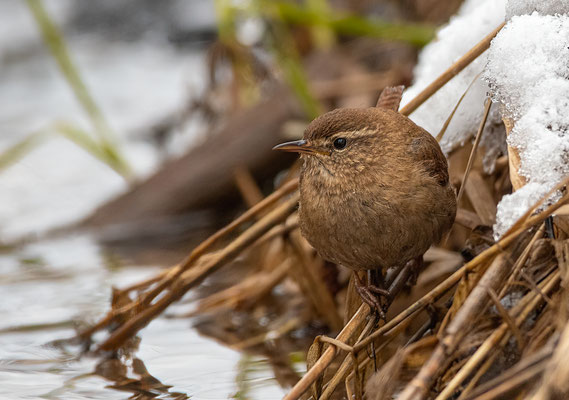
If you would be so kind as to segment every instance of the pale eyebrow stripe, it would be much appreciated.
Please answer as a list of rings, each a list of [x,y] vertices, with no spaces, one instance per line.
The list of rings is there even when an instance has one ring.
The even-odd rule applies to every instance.
[[[363,133],[351,138],[352,139],[356,139],[374,137],[378,135],[374,132],[368,131],[366,129],[365,133]],[[339,132],[330,136],[330,138],[334,139],[335,138],[344,137],[348,134],[353,133],[351,132]]]

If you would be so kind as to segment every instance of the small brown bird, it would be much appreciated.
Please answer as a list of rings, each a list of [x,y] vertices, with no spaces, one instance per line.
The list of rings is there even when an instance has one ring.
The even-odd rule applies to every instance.
[[[337,109],[315,119],[305,130],[304,139],[277,145],[275,149],[300,153],[303,164],[300,177],[300,207],[299,212],[301,233],[323,258],[354,270],[377,270],[383,277],[389,267],[401,267],[411,260],[420,260],[431,244],[438,242],[452,226],[456,212],[456,194],[449,182],[447,161],[434,137],[397,111],[402,87],[385,89],[376,108],[358,109]],[[372,286],[368,279],[368,286],[363,285],[356,274],[356,286],[363,300],[382,314],[375,294],[388,295],[386,288]]]

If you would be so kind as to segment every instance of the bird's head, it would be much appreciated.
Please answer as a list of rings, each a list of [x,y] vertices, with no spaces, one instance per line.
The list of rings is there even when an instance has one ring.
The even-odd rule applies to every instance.
[[[393,129],[392,127],[399,114],[393,111],[376,108],[366,109],[339,109],[326,113],[312,121],[305,130],[303,139],[295,141],[283,143],[273,148],[277,150],[300,153],[304,161],[304,170],[332,179],[340,179],[362,173],[380,163],[385,150],[386,138],[385,133]]]

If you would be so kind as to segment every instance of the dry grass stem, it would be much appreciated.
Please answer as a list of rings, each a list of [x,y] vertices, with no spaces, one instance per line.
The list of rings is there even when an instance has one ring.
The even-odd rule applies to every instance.
[[[321,323],[313,326],[339,333],[333,338],[318,335],[307,354],[307,371],[299,380],[295,373],[285,400],[307,398],[310,389],[314,399],[327,400],[341,396],[355,399],[440,400],[488,400],[510,395],[517,399],[540,400],[569,397],[569,370],[563,361],[569,351],[569,176],[529,208],[498,241],[494,239],[492,229],[500,196],[520,186],[517,155],[508,147],[508,155],[498,159],[494,173],[485,173],[479,162],[480,141],[493,103],[486,98],[483,115],[471,150],[457,149],[451,156],[451,177],[458,182],[462,178],[457,201],[462,201],[451,236],[425,255],[425,267],[415,284],[407,269],[390,268],[385,279],[386,287],[404,288],[394,301],[388,300],[390,320],[379,322],[357,295],[346,271],[322,260],[300,234],[297,211],[299,161],[291,166],[284,184],[264,199],[251,172],[244,167],[235,171],[234,182],[249,210],[196,246],[183,261],[149,279],[115,292],[113,308],[96,324],[78,335],[85,340],[106,327],[114,329],[97,347],[116,355],[142,328],[207,278],[213,282],[220,274],[211,275],[226,265],[232,279],[220,279],[223,286],[203,285],[199,292],[201,299],[193,311],[177,317],[216,317],[234,311],[252,318],[265,312],[280,316],[270,328],[255,330],[248,336],[234,337],[230,345],[238,350],[267,347],[267,341],[295,338],[309,320]],[[498,26],[399,111],[407,116],[487,49],[504,24]],[[390,72],[335,80],[332,88],[316,82],[320,97],[335,99],[339,94],[367,92],[393,78]],[[377,104],[397,110],[402,86],[383,93]],[[481,74],[477,75],[457,102],[436,139],[441,140],[461,102]],[[514,121],[504,121],[509,133]],[[349,317],[344,324],[342,310]]]
[[[472,291],[464,303],[448,326],[439,344],[429,359],[421,369],[419,373],[410,383],[400,395],[400,400],[412,400],[424,399],[428,393],[428,389],[436,378],[438,372],[446,357],[456,350],[456,348],[468,331],[465,328],[466,324],[471,324],[486,306],[488,299],[488,288],[496,290],[507,275],[510,262],[508,253],[500,253],[494,260],[486,272]]]
[[[536,308],[542,300],[540,296],[530,291],[512,310],[512,315],[518,315],[514,322],[510,317],[507,318],[511,321],[502,323],[492,334],[478,349],[469,359],[463,367],[453,378],[441,393],[437,396],[436,400],[443,400],[451,397],[461,384],[478,366],[489,355],[498,353],[498,349],[503,346],[509,338],[507,335],[508,329],[517,331],[517,336],[522,337],[518,327],[523,323],[528,316],[530,312]],[[550,292],[558,282],[558,275],[554,274],[542,284],[543,289]]]
[[[242,308],[245,303],[251,304],[260,300],[264,297],[287,276],[293,262],[289,259],[285,259],[282,263],[278,265],[270,271],[257,273],[226,289],[215,293],[201,300],[195,310],[189,313],[183,315],[180,317],[190,317],[222,309],[237,309]]]
[[[542,224],[540,228],[537,230],[519,258],[514,266],[506,283],[503,287],[498,297],[501,299],[506,293],[513,283],[518,277],[529,256],[530,252],[533,247],[535,243],[539,238],[543,237],[545,226]]]
[[[115,350],[174,302],[179,299],[191,288],[202,282],[208,274],[213,272],[232,259],[264,234],[275,225],[285,220],[296,207],[298,200],[298,194],[295,194],[288,200],[273,210],[239,236],[205,263],[182,273],[175,272],[179,277],[169,291],[156,302],[128,320],[115,331],[100,345],[99,349],[104,351]]]
[[[505,24],[503,23],[495,29],[484,38],[443,73],[412,100],[403,107],[401,108],[400,112],[404,115],[409,115],[428,99],[432,95],[466,67],[481,54],[489,48],[491,40],[495,37]]]
[[[330,380],[325,386],[322,394],[319,399],[322,400],[326,400],[330,398],[334,392],[337,386],[343,382],[346,378],[346,376],[350,373],[350,369],[354,367],[354,359],[352,355],[345,357],[340,366],[334,375]],[[375,318],[371,318],[360,334],[356,342],[356,343],[360,341],[370,333],[376,323]],[[357,357],[358,352],[352,347],[352,351]]]
[[[251,208],[263,200],[263,195],[260,189],[256,183],[254,177],[248,169],[244,167],[240,167],[235,170],[235,182],[238,189],[247,206]]]
[[[322,280],[319,273],[320,267],[318,259],[312,258],[302,247],[303,241],[298,231],[290,232],[289,241],[298,263],[293,263],[292,272],[293,278],[297,279],[302,290],[307,297],[312,303],[319,315],[323,316],[331,328],[336,331],[341,329],[343,325],[343,321],[338,311],[333,298],[325,284]]]
[[[533,378],[545,369],[547,360],[552,356],[552,345],[547,345],[538,352],[532,355],[527,357],[501,375],[479,387],[472,395],[466,398],[466,400],[490,400],[498,398],[503,398],[503,395],[517,386],[525,384],[529,379]]]
[[[481,76],[482,72],[479,72],[473,79],[469,85],[463,93],[453,108],[453,109],[443,125],[443,126],[439,132],[436,137],[436,138],[439,143],[442,139],[453,117],[466,95],[474,84]]]
[[[287,400],[298,399],[316,380],[332,362],[337,354],[336,349],[332,346],[327,348],[315,364],[307,372],[301,379],[285,396],[282,400]],[[347,342],[361,326],[368,316],[370,312],[369,307],[363,304],[360,307],[350,320],[336,337],[337,341]]]
[[[551,359],[550,359],[543,377],[543,383],[535,394],[527,397],[528,400],[545,400],[559,398],[567,398],[569,395],[569,365],[567,362],[567,356],[569,353],[569,323],[563,329],[559,342]],[[547,352],[549,349],[548,347],[545,351]]]
[[[181,263],[176,265],[171,268],[161,272],[154,277],[124,289],[120,292],[125,293],[132,291],[142,290],[153,284],[158,283],[158,285],[148,292],[141,294],[138,299],[119,309],[111,309],[98,323],[87,329],[81,332],[78,336],[82,338],[89,338],[96,332],[104,328],[120,316],[126,316],[134,310],[149,304],[164,290],[170,285],[186,270],[218,241],[232,232],[238,227],[247,222],[271,206],[298,187],[298,179],[293,179],[285,184],[266,198],[247,211],[229,224],[212,235],[193,250],[187,258]]]
[[[483,117],[480,123],[479,128],[476,134],[475,141],[473,145],[463,177],[461,186],[457,196],[457,204],[459,205],[462,198],[471,169],[474,162],[475,156],[477,152],[484,128],[491,108],[492,102],[490,98],[487,98],[485,101]]]

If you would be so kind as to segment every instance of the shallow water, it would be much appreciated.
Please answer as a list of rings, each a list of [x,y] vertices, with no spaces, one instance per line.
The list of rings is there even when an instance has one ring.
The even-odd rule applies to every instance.
[[[0,173],[0,399],[91,399],[166,398],[219,399],[232,397],[247,398],[280,398],[284,392],[275,381],[267,360],[234,351],[198,334],[189,319],[158,318],[140,333],[139,348],[128,358],[109,360],[81,354],[79,346],[55,346],[52,342],[74,336],[77,328],[93,323],[109,309],[112,286],[123,287],[155,274],[160,268],[120,262],[89,237],[76,235],[40,238],[48,230],[78,221],[107,200],[128,189],[124,179],[70,141],[54,135]],[[160,4],[165,11],[155,15],[146,10],[139,19],[136,12],[152,2],[123,2],[119,4],[114,0],[86,3],[58,0],[47,0],[43,3],[65,34],[72,57],[88,87],[117,136],[120,147],[139,179],[151,173],[165,156],[180,153],[191,145],[199,131],[193,123],[178,132],[160,150],[147,136],[148,127],[165,117],[179,111],[191,95],[196,95],[204,86],[205,48],[184,48],[167,42],[168,32],[159,30],[172,24],[192,27],[195,22],[206,26],[213,23],[213,4],[206,0],[188,2],[171,0]],[[65,121],[90,131],[90,123],[45,47],[24,2],[0,1],[0,153],[28,135],[57,121]],[[92,29],[84,33],[81,26],[72,26],[73,7],[84,8],[83,16],[124,13],[113,34],[118,40],[109,39],[108,32]],[[152,14],[149,33],[138,39],[119,36]],[[89,7],[98,8],[96,13],[87,12]]]
[[[74,237],[42,242],[12,250],[0,256],[0,292],[3,300],[0,304],[0,398],[13,399],[125,399],[132,395],[143,396],[135,398],[172,398],[217,399],[235,397],[242,388],[247,388],[246,398],[280,398],[284,393],[272,377],[272,370],[265,360],[240,354],[198,334],[189,320],[158,318],[141,332],[139,348],[129,359],[107,360],[87,355],[79,357],[80,349],[71,345],[57,346],[49,342],[71,337],[75,334],[74,327],[94,322],[109,306],[111,286],[123,286],[143,279],[156,272],[157,268],[132,266],[115,269],[106,267],[100,248],[87,237]],[[149,386],[140,386],[146,380],[133,370],[133,363],[144,367],[155,380]],[[133,378],[125,383],[125,369],[127,378]]]

